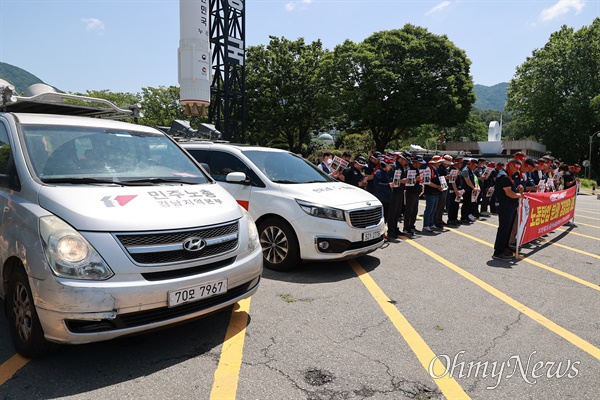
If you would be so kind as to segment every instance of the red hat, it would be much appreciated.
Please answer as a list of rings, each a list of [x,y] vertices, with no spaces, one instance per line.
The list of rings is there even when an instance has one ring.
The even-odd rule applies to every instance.
[[[487,167],[491,168],[495,168],[496,164],[493,162],[488,162]]]
[[[435,156],[433,156],[429,161],[429,163],[438,163],[444,160],[443,159],[441,156],[437,155]]]

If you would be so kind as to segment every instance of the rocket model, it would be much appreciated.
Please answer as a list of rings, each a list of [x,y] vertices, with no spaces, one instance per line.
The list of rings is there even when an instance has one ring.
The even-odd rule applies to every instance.
[[[210,103],[211,67],[209,13],[209,0],[180,0],[180,37],[178,53],[178,81],[180,85],[180,103],[184,108],[184,114],[194,116],[207,115],[207,107]]]

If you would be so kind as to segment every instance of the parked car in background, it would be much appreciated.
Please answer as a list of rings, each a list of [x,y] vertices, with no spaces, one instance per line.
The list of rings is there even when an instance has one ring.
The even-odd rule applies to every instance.
[[[319,261],[338,260],[358,257],[374,251],[383,245],[385,229],[382,204],[372,195],[366,191],[333,179],[302,157],[284,150],[206,141],[180,141],[179,144],[201,163],[209,166],[211,176],[217,181],[244,207],[248,210],[257,223],[266,268],[283,271],[296,267],[304,260]]]

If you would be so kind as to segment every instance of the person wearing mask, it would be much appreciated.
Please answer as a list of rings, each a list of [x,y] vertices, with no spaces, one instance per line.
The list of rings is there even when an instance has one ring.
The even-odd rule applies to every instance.
[[[453,160],[451,155],[444,155],[441,160],[438,167],[438,174],[440,178],[440,185],[442,180],[441,178],[443,177],[446,184],[446,189],[444,189],[440,192],[440,196],[434,215],[434,225],[441,228],[445,225],[449,225],[443,221],[443,214],[445,209],[449,211],[449,206],[447,206],[448,188],[449,174],[449,170]]]
[[[519,183],[520,170],[522,162],[515,158],[511,158],[506,164],[506,169],[499,172],[496,178],[495,192],[497,193],[497,203],[496,207],[498,215],[498,219],[499,225],[497,230],[492,258],[500,260],[512,260],[513,254],[507,247],[509,242],[510,232],[517,214],[517,210],[519,203],[519,199],[523,198],[523,186]]]
[[[392,177],[399,175],[401,177],[397,182],[394,178],[394,186],[392,190],[392,198],[389,207],[389,213],[392,215],[391,222],[394,227],[394,231],[396,236],[401,234],[401,231],[398,226],[398,222],[402,216],[402,206],[404,202],[404,195],[406,179],[402,179],[403,174],[405,177],[405,170],[408,166],[409,162],[402,154],[401,152],[395,152],[394,157],[395,159]],[[390,222],[388,222],[388,232],[393,232],[390,228]]]
[[[366,159],[362,156],[358,156],[344,172],[344,181],[349,184],[358,187],[365,189],[367,185],[363,172],[364,168],[368,165]]]
[[[450,176],[449,181],[449,192],[448,225],[454,225],[452,226],[460,225],[460,221],[458,219],[458,213],[461,202],[462,184],[460,176],[464,163],[463,156],[459,156],[454,159],[454,163],[450,167],[449,172]],[[457,202],[457,196],[459,199]]]
[[[426,179],[424,183],[424,194],[426,206],[423,216],[424,216],[423,228],[422,233],[433,233],[434,230],[441,230],[441,228],[435,225],[434,217],[442,188],[439,178],[438,168],[443,158],[439,156],[434,156],[429,161],[426,170],[430,177],[429,181]]]
[[[329,152],[323,152],[321,161],[317,166],[319,169],[327,174],[331,174],[332,170],[331,172],[330,166],[332,161],[332,154]]]
[[[376,171],[379,167],[380,161],[382,154],[378,151],[373,151],[369,157],[369,160],[367,166],[364,171],[365,177],[367,181],[367,185],[366,190],[371,193],[374,194],[374,189],[372,180]]]
[[[475,182],[477,190],[477,197],[473,203],[471,213],[477,220],[482,216],[479,211],[481,203],[485,194],[484,190],[485,182],[488,178],[484,173],[486,169],[487,160],[484,158],[478,158],[477,161],[477,165],[475,171],[474,169]]]
[[[422,191],[422,187],[420,179],[420,167],[426,163],[421,156],[417,155],[412,158],[412,163],[406,170],[405,198],[404,221],[403,232],[408,235],[413,235],[417,232],[415,224],[418,212],[419,197]]]
[[[495,186],[496,178],[499,172],[505,167],[505,163],[500,161],[496,163],[495,168],[490,175],[491,184],[493,185],[494,189],[490,199],[490,204],[491,214],[497,215],[496,205],[497,201],[497,196],[495,192]]]
[[[393,188],[392,176],[390,175],[394,162],[391,158],[383,158],[380,162],[379,168],[375,172],[373,179],[374,196],[383,204],[384,219],[388,225],[387,238],[394,239],[398,236],[395,231],[397,222],[393,222],[393,218],[389,210],[389,205],[392,198],[392,186]]]
[[[467,164],[462,170],[461,177],[462,186],[465,191],[463,195],[461,211],[461,222],[464,224],[469,224],[474,222],[476,218],[472,213],[473,203],[472,199],[475,198],[478,189],[474,172],[478,164],[477,159],[470,159]]]

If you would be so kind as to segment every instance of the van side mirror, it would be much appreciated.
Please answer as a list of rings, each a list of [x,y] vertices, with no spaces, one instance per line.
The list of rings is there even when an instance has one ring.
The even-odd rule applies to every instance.
[[[238,183],[246,185],[250,185],[250,181],[247,177],[245,173],[241,172],[232,172],[226,175],[226,182],[231,183]]]

